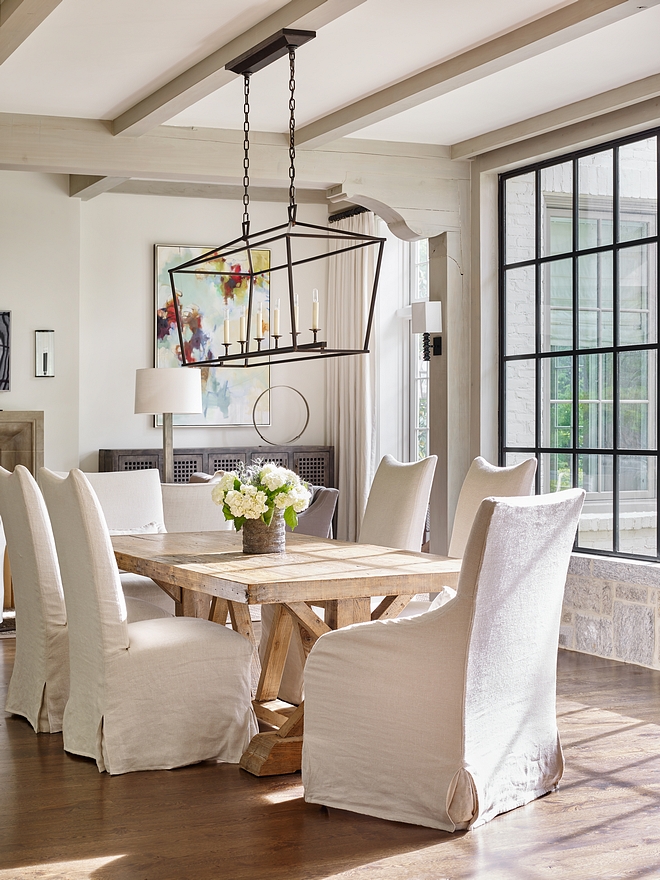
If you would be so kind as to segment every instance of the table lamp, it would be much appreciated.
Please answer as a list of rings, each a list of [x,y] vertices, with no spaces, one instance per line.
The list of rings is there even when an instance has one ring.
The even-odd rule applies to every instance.
[[[135,413],[163,414],[163,482],[168,483],[174,482],[173,437],[173,414],[189,414],[202,412],[201,374],[198,368],[178,368],[153,368],[137,369],[136,374],[135,401]]]

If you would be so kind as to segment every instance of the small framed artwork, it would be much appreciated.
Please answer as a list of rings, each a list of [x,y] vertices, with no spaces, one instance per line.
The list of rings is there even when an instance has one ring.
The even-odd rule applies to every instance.
[[[234,254],[230,263],[221,258],[215,261],[214,271],[185,274],[177,278],[177,295],[184,326],[184,345],[195,352],[195,360],[203,360],[221,352],[226,323],[238,326],[248,305],[248,279],[242,274],[248,255]],[[240,426],[253,424],[253,410],[258,400],[254,420],[257,425],[270,425],[269,395],[262,393],[270,388],[270,370],[267,365],[248,369],[224,367],[201,367],[203,411],[200,415],[173,415],[174,426]],[[177,367],[181,362],[180,343],[168,270],[210,251],[213,247],[155,245],[155,367]],[[268,317],[270,295],[269,280],[270,250],[253,250],[252,254],[253,264],[262,274],[255,286],[253,307]]]
[[[11,311],[0,311],[0,391],[10,391],[10,343]]]

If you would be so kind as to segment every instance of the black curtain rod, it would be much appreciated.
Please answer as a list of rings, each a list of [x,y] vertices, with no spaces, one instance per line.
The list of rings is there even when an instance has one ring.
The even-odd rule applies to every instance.
[[[331,223],[369,212],[370,209],[357,205],[345,210],[331,215],[328,218],[328,222]]]

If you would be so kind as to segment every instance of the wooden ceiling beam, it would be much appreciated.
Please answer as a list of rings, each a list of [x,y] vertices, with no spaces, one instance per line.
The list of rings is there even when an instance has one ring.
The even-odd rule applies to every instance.
[[[296,136],[297,144],[314,148],[363,129],[370,125],[391,117],[495,73],[636,13],[648,7],[658,5],[660,0],[645,0],[644,6],[637,0],[578,0],[572,3],[446,60],[331,113],[298,129]]]
[[[291,0],[287,4],[239,36],[223,46],[124,112],[112,121],[112,130],[115,135],[141,136],[214,92],[238,76],[225,69],[225,65],[283,28],[294,27],[309,30],[317,30],[364,2],[366,0]]]
[[[4,62],[30,35],[63,0],[3,0],[0,4],[0,65]]]
[[[160,126],[139,139],[113,137],[106,122],[99,120],[0,113],[0,170],[16,170],[91,176],[98,178],[132,178],[237,185],[242,181],[243,135],[241,131]],[[373,141],[352,139],[317,151],[301,149],[296,153],[297,186],[301,189],[323,189],[368,168],[393,186],[403,179],[422,181],[432,174],[434,178],[450,180],[456,177],[456,166],[468,163],[452,163],[447,146],[384,143]],[[281,134],[255,131],[251,135],[251,184],[256,187],[289,185],[285,170],[288,165],[288,139]]]
[[[660,74],[656,74],[625,85],[555,109],[528,119],[483,134],[452,145],[451,153],[452,159],[468,159],[534,137],[615,111],[660,96]]]
[[[87,201],[101,194],[112,190],[121,184],[125,183],[129,179],[126,177],[113,177],[90,175],[80,175],[74,174],[69,176],[69,196],[79,198],[83,201]]]

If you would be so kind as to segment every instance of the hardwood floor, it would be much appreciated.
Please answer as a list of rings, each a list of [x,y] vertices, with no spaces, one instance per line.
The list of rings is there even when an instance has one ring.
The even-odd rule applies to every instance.
[[[574,878],[660,877],[660,672],[562,651],[559,657],[559,721],[567,767],[559,791],[500,817],[471,833],[453,835],[304,804],[299,774],[275,778],[255,778],[233,766],[207,763],[172,771],[144,772],[115,777],[99,774],[94,763],[64,754],[61,735],[35,735],[24,720],[6,715],[0,720],[0,879],[117,880],[314,880],[318,878],[381,880],[430,880],[476,878],[491,880]],[[3,703],[14,655],[14,640],[0,640],[0,697]]]

